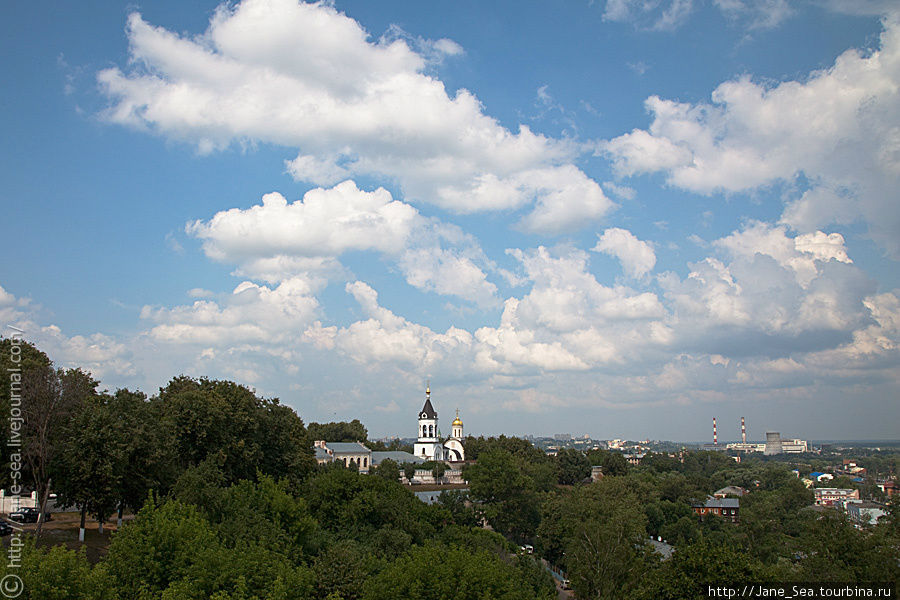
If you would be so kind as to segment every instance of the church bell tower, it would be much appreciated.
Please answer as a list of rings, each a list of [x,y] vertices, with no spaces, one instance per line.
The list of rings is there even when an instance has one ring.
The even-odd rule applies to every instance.
[[[426,460],[441,459],[440,452],[436,452],[436,448],[440,446],[437,420],[438,416],[432,405],[430,398],[430,383],[426,388],[426,397],[424,405],[418,416],[418,438],[414,448],[415,455]]]

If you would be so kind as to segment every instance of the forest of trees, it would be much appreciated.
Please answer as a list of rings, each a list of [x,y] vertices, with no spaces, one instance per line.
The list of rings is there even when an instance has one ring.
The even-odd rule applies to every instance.
[[[425,505],[399,482],[400,466],[387,464],[377,476],[363,476],[338,464],[316,467],[311,440],[366,441],[367,429],[358,421],[305,425],[295,411],[274,399],[263,399],[247,388],[231,382],[176,376],[154,396],[123,389],[110,393],[98,391],[99,384],[80,369],[56,369],[47,356],[29,344],[22,344],[22,371],[21,406],[25,414],[25,487],[57,493],[57,504],[70,507],[101,523],[119,511],[135,514],[111,537],[105,557],[89,562],[85,551],[47,545],[28,535],[21,567],[0,566],[0,577],[11,572],[24,579],[24,599],[294,599],[467,598],[546,599],[554,597],[554,586],[548,573],[533,558],[520,556],[515,545],[478,525],[473,508],[457,495],[447,495],[440,504]],[[0,370],[7,372],[11,340],[0,340]],[[0,406],[9,413],[11,388],[7,378],[0,392]],[[2,469],[0,485],[9,487],[9,469]],[[4,442],[4,464],[11,458]]]
[[[872,528],[858,529],[838,510],[812,511],[813,494],[784,463],[746,458],[741,464],[718,452],[685,452],[681,458],[648,453],[637,466],[629,466],[618,452],[563,450],[555,457],[546,456],[523,439],[501,437],[475,441],[478,462],[463,470],[473,497],[495,530],[518,542],[532,544],[538,553],[566,572],[579,598],[679,599],[704,597],[700,588],[703,582],[897,582],[900,577],[900,521],[894,504],[888,517]],[[740,521],[733,524],[713,515],[698,520],[690,504],[727,485],[742,486],[751,492],[740,499]],[[676,548],[673,557],[666,560],[646,542],[651,537],[660,537]],[[591,465],[603,465],[605,476],[597,483],[581,484],[590,473]]]
[[[359,421],[306,425],[293,409],[232,382],[178,376],[151,397],[136,391],[101,392],[98,383],[81,370],[56,369],[44,353],[26,343],[22,347],[25,483],[42,497],[51,489],[59,502],[101,523],[117,514],[134,515],[110,537],[104,556],[89,560],[84,550],[27,539],[22,566],[14,571],[26,583],[23,598],[170,599],[396,599],[523,600],[557,598],[554,582],[538,556],[565,572],[579,598],[700,598],[700,582],[769,581],[897,582],[900,562],[900,522],[895,511],[874,528],[855,529],[839,511],[809,511],[813,496],[783,463],[754,459],[738,464],[720,453],[690,452],[679,458],[650,454],[633,467],[618,452],[566,450],[551,458],[524,439],[504,436],[466,439],[468,492],[445,492],[434,506],[420,502],[398,479],[413,466],[386,461],[368,477],[338,464],[316,466],[311,440],[364,441],[368,431]],[[742,499],[739,524],[709,517],[700,522],[691,512],[690,503],[727,484],[752,490]],[[666,539],[676,550],[667,561],[647,543],[651,536]],[[0,339],[0,370],[7,372],[10,342]],[[602,465],[604,478],[590,484],[591,465]],[[0,391],[2,409],[11,406],[9,382]],[[2,470],[0,485],[10,486],[9,469]],[[518,551],[522,544],[534,545],[534,556]],[[4,442],[2,459],[7,464],[10,450]],[[12,569],[3,562],[0,578]],[[438,476],[440,465],[427,465]]]

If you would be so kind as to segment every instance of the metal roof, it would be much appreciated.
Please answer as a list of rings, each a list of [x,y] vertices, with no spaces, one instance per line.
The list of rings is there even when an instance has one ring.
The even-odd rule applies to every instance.
[[[370,450],[359,442],[328,442],[325,446],[336,455],[339,454],[351,454],[370,453]]]
[[[739,508],[739,498],[725,498],[721,499],[712,497],[708,497],[704,503],[695,503],[691,506],[699,507],[714,508]]]
[[[420,418],[437,419],[437,414],[432,405],[430,399],[430,395],[426,397],[425,404],[419,414]]]
[[[420,464],[426,461],[423,459],[405,451],[373,451],[371,456],[372,464],[378,466],[383,460],[388,459],[393,460],[399,464],[406,463],[413,463]]]

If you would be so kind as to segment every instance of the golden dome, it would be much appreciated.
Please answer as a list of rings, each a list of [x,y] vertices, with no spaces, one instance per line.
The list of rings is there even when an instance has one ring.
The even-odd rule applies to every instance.
[[[456,415],[456,417],[452,423],[453,426],[461,426],[464,424],[463,423],[459,417],[459,413],[457,408]]]

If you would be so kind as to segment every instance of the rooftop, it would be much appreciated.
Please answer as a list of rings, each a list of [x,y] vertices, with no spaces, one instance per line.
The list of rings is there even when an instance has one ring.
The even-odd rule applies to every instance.
[[[389,459],[394,461],[399,464],[406,463],[414,463],[419,464],[426,462],[422,458],[405,451],[373,451],[371,455],[372,463],[377,466],[384,460]]]
[[[335,454],[351,454],[370,453],[371,451],[365,446],[359,442],[328,442],[326,444],[327,448]]]

